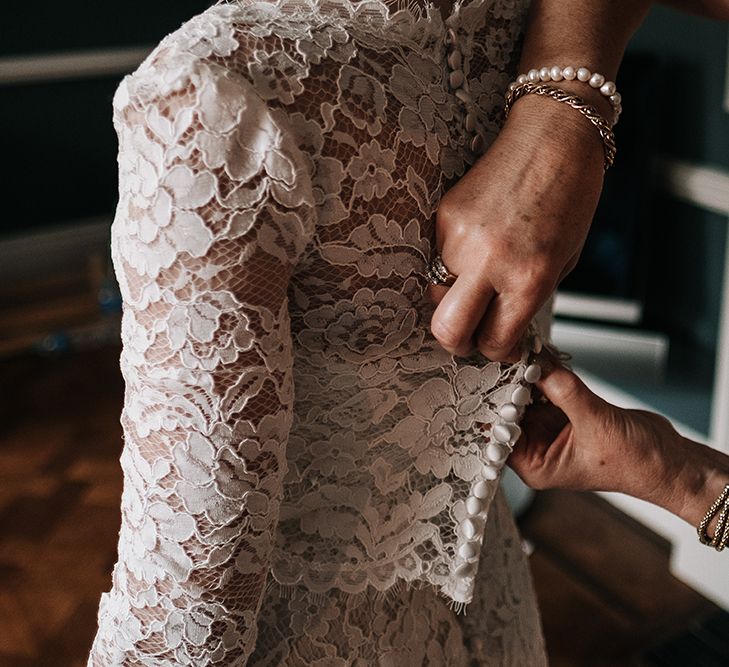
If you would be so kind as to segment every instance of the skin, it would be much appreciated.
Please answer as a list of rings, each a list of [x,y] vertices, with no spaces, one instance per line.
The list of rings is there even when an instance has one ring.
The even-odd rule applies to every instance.
[[[428,295],[436,307],[431,320],[431,333],[447,351],[464,357],[477,349],[488,358],[500,361],[518,361],[522,337],[530,321],[578,261],[603,187],[603,143],[595,128],[578,111],[544,96],[528,95],[518,100],[490,148],[441,199],[436,216],[436,246],[449,270],[459,277],[451,287],[428,285]],[[614,81],[628,41],[648,13],[652,0],[532,0],[518,70],[522,72],[545,65],[584,65]],[[600,92],[576,80],[559,82],[559,86],[582,97],[611,119],[612,105]],[[671,2],[676,6],[714,16],[729,15],[729,2]],[[442,0],[441,9],[447,13],[450,2]]]
[[[543,404],[535,403],[526,410],[522,426],[522,434],[507,462],[524,482],[534,489],[564,488],[582,491],[618,491],[655,504],[696,526],[729,481],[729,456],[680,435],[666,418],[648,411],[624,409],[609,403],[591,391],[574,372],[561,365],[545,348],[539,359],[544,374],[535,387],[550,401]],[[716,515],[707,528],[711,536],[718,519]]]

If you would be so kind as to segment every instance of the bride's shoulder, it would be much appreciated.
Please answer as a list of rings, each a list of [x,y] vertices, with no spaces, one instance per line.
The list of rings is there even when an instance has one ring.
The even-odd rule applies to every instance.
[[[329,55],[341,62],[349,60],[354,49],[344,27],[321,13],[321,5],[313,0],[238,0],[217,3],[193,17],[162,39],[135,71],[122,80],[115,94],[114,108],[118,110],[133,97],[140,105],[193,87],[198,88],[205,82],[224,80],[252,85],[264,99],[277,99],[286,105],[302,92],[311,66]],[[341,1],[343,8],[348,0],[327,0],[335,5]]]

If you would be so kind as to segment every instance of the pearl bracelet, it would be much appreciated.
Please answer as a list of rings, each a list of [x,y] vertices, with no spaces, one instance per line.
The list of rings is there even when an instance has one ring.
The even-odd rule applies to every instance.
[[[508,86],[511,91],[519,84],[528,83],[536,84],[549,81],[576,80],[587,83],[593,88],[598,89],[612,104],[614,111],[613,127],[617,122],[622,109],[622,98],[616,89],[616,84],[611,81],[607,81],[603,75],[583,67],[576,68],[571,66],[565,67],[555,66],[529,70],[526,74],[521,74]]]

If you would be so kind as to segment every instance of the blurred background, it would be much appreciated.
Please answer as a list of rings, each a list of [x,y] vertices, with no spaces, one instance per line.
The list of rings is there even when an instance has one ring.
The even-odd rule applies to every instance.
[[[5,213],[0,220],[0,627],[0,665],[83,665],[94,633],[99,594],[109,588],[119,525],[122,381],[118,370],[120,301],[109,259],[109,229],[116,201],[116,138],[111,121],[111,99],[121,77],[132,71],[162,37],[211,3],[199,0],[131,0],[115,6],[38,1],[0,8],[4,29],[0,49],[0,138],[7,170],[1,186]],[[729,250],[726,239],[729,216],[729,32],[726,25],[656,6],[630,45],[617,81],[626,106],[616,130],[619,157],[610,171],[582,260],[557,293],[553,337],[589,385],[612,402],[662,412],[686,435],[729,452]],[[532,493],[507,468],[503,483],[526,542],[538,590],[551,662],[555,665],[729,665],[729,582],[727,557],[699,544],[693,529],[665,512],[619,494]]]

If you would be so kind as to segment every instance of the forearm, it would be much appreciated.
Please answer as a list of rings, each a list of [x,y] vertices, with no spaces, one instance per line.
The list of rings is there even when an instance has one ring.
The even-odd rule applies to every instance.
[[[643,21],[653,3],[653,0],[593,0],[587,3],[582,0],[532,0],[529,13],[521,57],[521,66],[528,68],[550,63],[563,65],[578,64],[593,67],[610,78],[615,77],[628,41]]]
[[[657,504],[672,512],[693,526],[697,526],[715,500],[719,497],[729,480],[729,456],[717,450],[684,437],[677,435],[678,440],[676,446],[685,452],[683,465],[675,477],[675,483],[666,487],[664,496]],[[711,520],[708,529],[709,535],[713,535],[715,526],[718,520],[718,515]]]
[[[530,69],[556,65],[563,67],[570,65],[577,67],[584,66],[605,76],[607,80],[614,81],[628,41],[643,21],[653,3],[653,0],[593,0],[589,3],[582,0],[532,0],[530,7],[518,71],[525,72]],[[599,92],[578,81],[561,81],[557,85],[584,98],[606,114],[611,112],[610,103]],[[540,103],[545,107],[550,101],[531,99],[530,103]],[[525,96],[525,101],[536,96]]]

